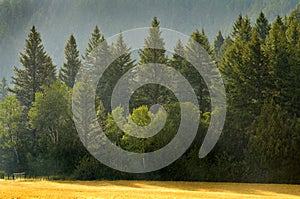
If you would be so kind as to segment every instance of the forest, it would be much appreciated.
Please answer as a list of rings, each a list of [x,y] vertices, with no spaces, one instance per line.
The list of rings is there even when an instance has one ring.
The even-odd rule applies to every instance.
[[[211,112],[207,85],[203,82],[203,78],[193,68],[189,62],[178,55],[182,53],[190,55],[196,50],[191,41],[184,45],[178,40],[173,55],[165,51],[160,29],[162,25],[157,17],[153,18],[150,25],[155,29],[149,29],[144,48],[132,53],[129,45],[124,42],[121,33],[116,43],[112,44],[106,42],[104,35],[96,25],[93,30],[84,53],[80,54],[75,35],[71,33],[65,44],[64,52],[65,60],[61,67],[56,66],[45,49],[38,26],[32,26],[25,41],[25,47],[19,58],[22,67],[14,67],[11,86],[3,76],[0,87],[0,169],[2,173],[10,174],[16,172],[24,172],[31,177],[46,176],[52,179],[68,179],[85,180],[106,179],[113,180],[117,179],[203,181],[257,182],[272,183],[300,183],[300,89],[300,5],[289,16],[283,17],[279,16],[271,23],[262,11],[253,23],[247,15],[240,14],[234,22],[230,35],[224,37],[220,30],[211,45],[204,29],[194,30],[190,35],[190,39],[199,43],[212,58],[220,71],[225,84],[227,101],[227,112],[225,125],[217,146],[203,159],[198,158],[198,152],[210,122]],[[89,56],[101,43],[101,53],[111,56],[121,54],[104,73],[98,84],[95,100],[98,121],[105,131],[106,136],[116,145],[126,150],[141,153],[155,151],[171,141],[180,121],[179,102],[167,88],[154,84],[143,86],[135,92],[130,100],[130,118],[136,123],[144,126],[149,123],[149,106],[159,103],[165,107],[168,117],[165,126],[158,134],[148,139],[136,138],[120,130],[113,118],[113,113],[122,115],[122,108],[111,109],[110,105],[112,89],[118,80],[128,71],[134,67],[149,63],[158,63],[167,65],[178,71],[189,81],[197,96],[200,109],[200,119],[197,135],[191,146],[178,160],[166,167],[157,171],[140,174],[125,173],[110,168],[102,164],[87,151],[77,134],[72,111],[72,95],[75,84],[75,76],[81,69],[83,63],[88,62]],[[149,43],[155,43],[163,49],[149,49]],[[160,121],[160,112],[153,116]],[[186,115],[191,120],[195,119],[190,115]]]

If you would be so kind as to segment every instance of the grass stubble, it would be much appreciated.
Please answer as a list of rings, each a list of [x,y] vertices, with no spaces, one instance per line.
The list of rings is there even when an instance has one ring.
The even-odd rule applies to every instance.
[[[180,198],[224,198],[233,199],[242,198],[277,199],[300,199],[300,185],[274,184],[261,184],[239,183],[219,183],[197,182],[176,182],[142,181],[60,181],[28,180],[17,180],[13,181],[9,180],[0,181],[0,198],[6,199],[13,198],[23,199],[34,198],[60,199],[79,198],[101,198],[106,199],[115,198],[126,199],[124,198],[137,199],[152,198],[156,199],[167,198],[173,199]]]

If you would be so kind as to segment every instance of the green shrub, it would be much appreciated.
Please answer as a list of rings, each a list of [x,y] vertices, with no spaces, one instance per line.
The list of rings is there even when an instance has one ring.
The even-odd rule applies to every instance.
[[[4,179],[4,177],[6,173],[5,171],[0,171],[0,179]]]

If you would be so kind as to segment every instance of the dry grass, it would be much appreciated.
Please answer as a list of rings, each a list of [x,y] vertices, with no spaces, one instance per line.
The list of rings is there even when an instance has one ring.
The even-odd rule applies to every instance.
[[[72,198],[128,198],[132,199],[136,198],[140,199],[145,198],[153,198],[157,199],[164,198],[231,198],[269,198],[275,199],[290,198],[288,199],[300,198],[300,185],[259,184],[225,183],[178,182],[122,181],[91,181],[87,182],[77,181],[58,181],[54,182],[44,181],[0,181],[0,198],[49,198],[51,199]]]

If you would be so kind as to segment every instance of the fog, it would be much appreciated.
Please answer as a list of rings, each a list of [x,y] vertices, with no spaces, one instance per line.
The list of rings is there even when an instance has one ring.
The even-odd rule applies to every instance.
[[[8,78],[13,74],[12,69],[14,65],[20,68],[19,57],[19,52],[23,52],[25,40],[32,26],[35,25],[37,29],[41,34],[44,46],[56,65],[60,67],[64,60],[64,49],[65,43],[71,33],[75,35],[79,49],[81,54],[83,54],[88,42],[91,32],[97,24],[106,38],[125,30],[140,27],[146,27],[151,25],[151,21],[154,16],[157,16],[161,23],[161,27],[173,29],[189,35],[196,29],[200,29],[204,28],[212,44],[214,38],[220,29],[225,36],[229,34],[231,30],[232,24],[237,17],[239,13],[248,14],[252,21],[252,23],[261,10],[265,11],[268,18],[272,21],[277,14],[285,14],[295,7],[299,0],[279,1],[275,1],[275,5],[271,3],[265,3],[270,1],[261,1],[248,0],[244,1],[234,0],[218,1],[220,0],[196,0],[184,1],[168,0],[164,1],[156,0],[152,1],[146,0],[76,0],[54,0],[50,1],[44,0],[23,0],[22,14],[30,17],[24,18],[20,26],[15,27],[11,32],[10,42],[1,37],[3,41],[0,44],[1,48],[0,57],[1,63],[0,67],[1,71],[0,76],[5,76]],[[30,4],[32,9],[26,8],[26,4]],[[281,8],[274,11],[274,6]],[[272,8],[272,12],[268,10]]]

